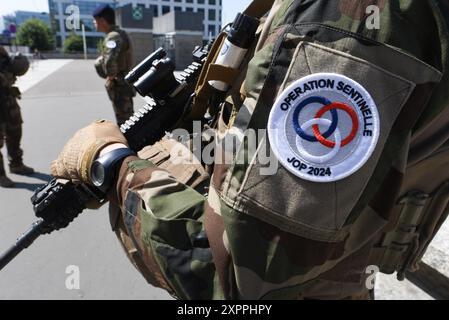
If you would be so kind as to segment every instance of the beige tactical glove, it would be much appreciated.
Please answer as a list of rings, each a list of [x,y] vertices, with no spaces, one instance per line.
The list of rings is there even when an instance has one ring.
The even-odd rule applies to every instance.
[[[99,155],[100,152],[108,146],[119,144],[128,145],[126,140],[116,124],[105,120],[101,120],[96,122],[85,128],[78,131],[74,136],[66,145],[56,161],[51,164],[51,172],[54,177],[70,180],[74,183],[84,183],[91,184],[90,170],[93,163]]]
[[[102,56],[101,56],[97,58],[94,65],[98,75],[102,78],[105,79],[107,78],[107,76],[105,72],[103,67],[104,63],[104,60]]]

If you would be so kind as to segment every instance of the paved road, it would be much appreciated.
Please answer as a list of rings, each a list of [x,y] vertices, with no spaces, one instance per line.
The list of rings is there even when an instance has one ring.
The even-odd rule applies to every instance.
[[[128,261],[110,228],[106,208],[96,212],[86,212],[67,229],[38,239],[33,246],[23,253],[0,273],[0,299],[168,299],[169,295],[146,284],[145,281]],[[21,103],[25,123],[23,143],[26,163],[32,166],[40,172],[32,177],[10,176],[18,183],[17,188],[12,190],[0,189],[0,252],[14,242],[19,233],[26,230],[35,219],[29,199],[34,189],[49,179],[49,164],[56,156],[70,136],[78,129],[99,118],[113,119],[112,109],[104,89],[102,80],[93,72],[93,61],[75,61],[66,65],[27,91]],[[67,278],[66,269],[69,265],[77,265],[80,271],[80,290],[67,290],[65,283]],[[138,107],[143,103],[136,99]]]

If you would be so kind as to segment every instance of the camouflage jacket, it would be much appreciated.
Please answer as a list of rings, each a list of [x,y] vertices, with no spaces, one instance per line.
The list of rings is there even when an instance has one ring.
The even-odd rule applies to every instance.
[[[426,0],[369,0],[363,1],[285,0],[276,2],[264,26],[255,55],[249,63],[244,85],[245,98],[231,127],[222,126],[221,137],[235,137],[240,143],[238,148],[216,152],[215,165],[206,196],[188,183],[194,173],[184,172],[184,179],[158,166],[171,156],[163,153],[126,159],[121,169],[114,198],[120,208],[121,219],[113,224],[122,229],[121,238],[131,257],[150,283],[162,287],[181,299],[252,299],[343,298],[358,297],[366,291],[367,266],[378,262],[372,255],[380,245],[379,234],[392,218],[407,167],[421,161],[440,148],[449,140],[449,104],[447,96],[449,82],[448,35],[449,7],[444,1]],[[251,148],[243,133],[247,129],[266,130],[275,106],[282,106],[276,100],[294,81],[318,73],[330,73],[344,76],[357,82],[369,92],[379,113],[379,135],[371,156],[361,168],[342,180],[320,183],[301,178],[281,163],[273,174],[260,174],[267,166],[255,155],[267,147],[272,147],[273,139],[261,138],[256,149]],[[369,5],[375,5],[379,12],[379,29],[366,12]],[[230,154],[233,162],[220,161]]]
[[[16,77],[13,73],[9,71],[9,67],[11,60],[8,53],[4,48],[0,46],[0,86],[3,88],[10,88],[15,82],[17,78]]]
[[[0,123],[4,123],[8,118],[9,110],[16,107],[17,103],[15,99],[22,97],[20,91],[17,87],[13,86],[18,78],[11,72],[8,69],[10,62],[9,54],[7,52],[4,48],[0,46]]]
[[[106,36],[103,43],[102,55],[103,61],[103,67],[106,75],[114,77],[124,77],[131,68],[132,66],[132,61],[133,51],[131,42],[126,32],[115,25],[110,32]]]

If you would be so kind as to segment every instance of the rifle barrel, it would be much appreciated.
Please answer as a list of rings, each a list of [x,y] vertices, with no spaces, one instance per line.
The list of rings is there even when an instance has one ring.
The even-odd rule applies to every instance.
[[[29,230],[17,239],[16,243],[0,256],[0,271],[20,253],[25,249],[29,247],[40,235],[42,235],[41,229],[43,225],[44,221],[40,220],[35,222]]]

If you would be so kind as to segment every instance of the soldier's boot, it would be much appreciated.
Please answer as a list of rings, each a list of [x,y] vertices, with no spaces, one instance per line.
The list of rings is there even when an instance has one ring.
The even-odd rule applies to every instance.
[[[21,124],[13,127],[8,128],[6,132],[6,147],[7,145],[9,164],[10,172],[14,174],[24,175],[28,175],[34,173],[34,169],[25,165],[22,160],[23,156],[23,152],[20,146],[20,143],[22,135],[22,131]]]
[[[0,187],[5,188],[13,188],[15,185],[15,183],[5,175],[1,176],[0,177]]]
[[[9,167],[11,173],[21,175],[29,175],[34,173],[35,171],[34,169],[30,167],[25,165],[23,162],[21,153],[15,153],[13,157],[9,157],[10,162]]]
[[[0,187],[5,188],[10,188],[14,187],[15,183],[7,177],[4,168],[3,163],[3,159],[1,153],[0,154]]]
[[[34,169],[24,164],[22,158],[22,150],[19,148],[14,149],[10,148],[8,148],[9,154],[9,164],[10,172],[14,174],[25,175],[29,175],[34,173],[35,171]]]
[[[35,171],[34,169],[22,163],[18,164],[11,164],[10,167],[10,172],[14,174],[23,175],[29,175],[34,173]]]

